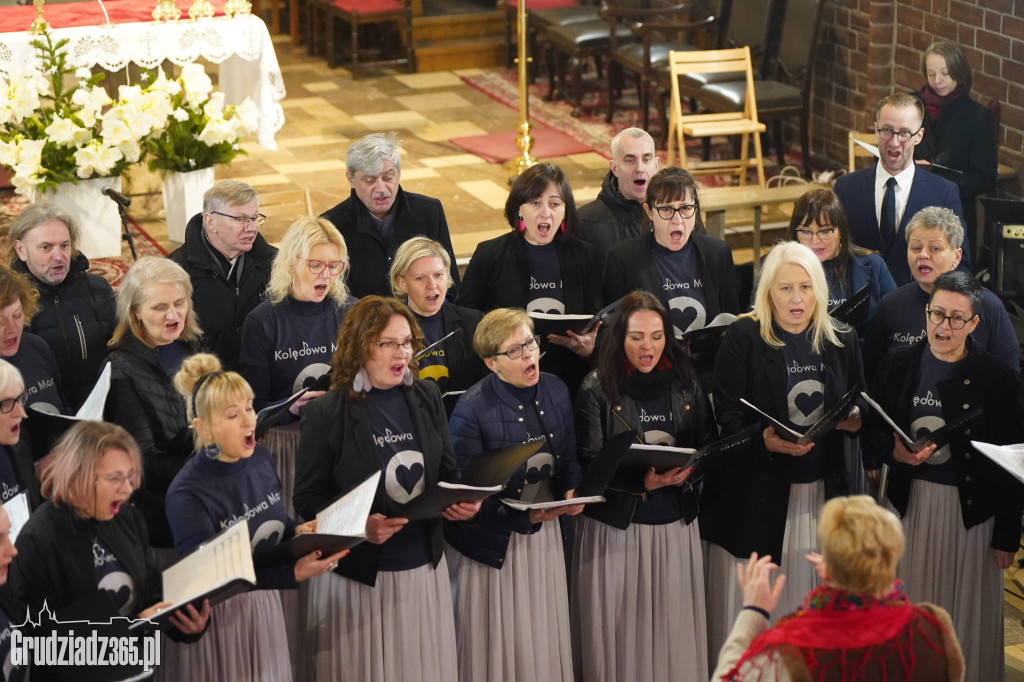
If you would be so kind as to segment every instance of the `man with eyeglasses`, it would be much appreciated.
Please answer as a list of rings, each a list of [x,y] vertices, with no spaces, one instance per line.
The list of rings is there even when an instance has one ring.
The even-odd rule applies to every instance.
[[[964,234],[961,221],[950,209],[927,206],[910,219],[906,229],[907,247],[905,256],[914,281],[883,296],[865,339],[865,367],[867,376],[872,378],[878,364],[887,353],[914,345],[926,338],[926,306],[940,276],[957,268],[964,250],[962,244]],[[1019,369],[1018,341],[1006,310],[997,296],[989,290],[982,288],[981,304],[974,309],[979,321],[970,336],[973,344],[1015,370]],[[949,321],[954,329],[962,328],[964,321],[955,319]]]
[[[912,279],[905,255],[905,228],[910,218],[924,207],[938,206],[952,209],[963,225],[963,213],[957,186],[951,182],[917,167],[914,161],[914,150],[923,137],[924,108],[919,99],[907,93],[894,93],[880,100],[875,110],[875,128],[880,156],[877,164],[840,177],[836,182],[834,190],[846,209],[851,237],[855,244],[880,252],[898,286],[909,284]],[[965,233],[960,269],[971,273],[970,250]]]
[[[640,236],[651,229],[651,223],[643,209],[647,188],[652,176],[659,170],[659,161],[653,140],[647,132],[639,128],[631,127],[620,132],[611,141],[612,158],[609,162],[609,169],[596,200],[581,207],[578,212],[580,222],[576,237],[597,247],[604,257],[610,249],[620,243]]]
[[[456,292],[460,280],[443,206],[438,199],[405,191],[400,187],[401,167],[401,144],[395,132],[370,134],[357,140],[347,149],[345,159],[347,177],[352,189],[349,197],[323,214],[341,233],[351,254],[347,283],[352,295],[361,298],[368,295],[392,296],[389,274],[395,252],[402,243],[415,236],[424,236],[440,243],[449,254],[451,263],[450,274]]]
[[[267,217],[259,212],[259,200],[255,189],[249,184],[234,180],[223,180],[205,193],[202,213],[192,217],[186,229],[184,244],[169,256],[188,272],[193,286],[193,304],[209,350],[218,355],[225,369],[237,369],[243,323],[247,315],[262,301],[270,276],[271,266],[278,250],[267,243],[258,230]]]

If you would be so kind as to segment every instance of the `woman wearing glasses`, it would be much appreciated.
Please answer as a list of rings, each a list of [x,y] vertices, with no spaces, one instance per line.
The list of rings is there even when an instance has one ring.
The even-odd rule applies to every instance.
[[[695,490],[684,484],[691,470],[678,468],[659,473],[653,470],[630,477],[616,477],[603,494],[608,502],[588,506],[577,530],[577,551],[574,557],[572,611],[579,663],[577,680],[706,680],[708,670],[703,565]],[[685,353],[672,336],[668,312],[650,292],[632,292],[623,299],[609,325],[598,350],[598,370],[587,375],[576,400],[576,423],[583,463],[593,462],[609,436],[636,429],[640,443],[697,448],[714,439],[717,433],[709,405]]]
[[[486,375],[487,369],[472,349],[473,336],[481,317],[480,311],[447,302],[446,296],[452,283],[450,275],[450,256],[441,244],[425,237],[415,237],[403,243],[396,251],[390,273],[391,286],[395,297],[405,301],[415,316],[423,332],[422,346],[429,347],[456,330],[460,330],[455,335],[424,354],[418,361],[420,378],[435,380],[443,394],[452,391],[464,391]]]
[[[503,307],[524,308],[528,313],[595,314],[602,308],[601,285],[602,257],[596,248],[574,237],[579,222],[571,187],[563,170],[549,163],[541,163],[527,169],[515,179],[506,202],[504,213],[512,232],[480,243],[467,267],[458,303],[484,312]],[[585,360],[593,351],[597,332],[596,327],[589,335],[578,335],[567,330],[567,335],[551,334],[541,342],[549,356],[547,366],[574,391],[589,368]],[[549,341],[554,347],[547,350]]]
[[[563,513],[577,515],[583,508],[577,505],[546,510],[519,511],[505,505],[500,498],[537,502],[572,498],[582,475],[577,455],[570,395],[562,380],[540,371],[539,340],[534,334],[531,318],[523,310],[503,308],[486,313],[475,331],[474,347],[492,373],[460,397],[450,421],[452,442],[461,470],[466,468],[473,456],[497,448],[538,440],[543,441],[542,448],[513,474],[502,492],[483,501],[479,518],[468,524],[447,525],[459,654],[459,679],[496,682],[571,681],[573,676],[565,562],[559,524],[555,519]]]
[[[785,440],[740,401],[744,399],[791,429],[804,433],[862,380],[860,348],[854,330],[833,320],[827,313],[828,289],[822,265],[810,249],[795,242],[779,242],[765,258],[755,294],[754,310],[733,321],[725,335],[715,361],[715,413],[723,435],[731,435],[761,420],[763,433],[746,454],[732,458],[707,474],[702,491],[700,519],[702,538],[707,541],[706,568],[710,652],[715,658],[743,601],[735,582],[736,562],[756,551],[759,556],[769,555],[788,577],[780,602],[781,612],[791,612],[817,583],[813,568],[804,558],[816,545],[817,515],[826,499],[847,492],[847,479],[841,431],[858,432],[861,424],[859,408],[853,407],[837,429],[804,446]]]
[[[844,303],[851,296],[867,285],[869,293],[866,316],[857,327],[859,338],[863,336],[884,295],[896,289],[896,285],[883,260],[878,254],[853,244],[847,224],[846,214],[842,204],[832,190],[809,191],[796,202],[786,238],[800,243],[811,249],[823,266],[829,289],[828,307],[830,311]]]
[[[110,614],[94,613],[96,620],[118,615],[146,618],[171,604],[160,602],[160,586],[155,565],[147,559],[147,523],[129,499],[138,488],[143,466],[141,453],[133,438],[123,428],[106,422],[79,421],[61,438],[53,452],[53,458],[43,473],[42,491],[47,500],[34,512],[17,537],[17,560],[9,566],[12,591],[34,618],[45,604],[59,619],[61,611],[98,591],[110,601]],[[205,630],[210,609],[206,603],[200,611],[191,604],[171,615],[169,637],[192,642]]]
[[[888,354],[880,365],[870,394],[910,438],[918,438],[979,407],[982,414],[967,428],[959,430],[949,444],[937,449],[933,443],[914,453],[873,410],[867,418],[865,432],[866,450],[882,453],[890,469],[886,496],[901,516],[908,545],[898,571],[911,601],[933,602],[949,611],[963,648],[968,680],[1003,680],[1002,570],[1009,568],[1019,547],[1021,514],[1024,509],[1024,491],[1011,475],[971,448],[970,440],[1009,445],[1024,441],[1024,386],[1018,374],[986,352],[975,341],[984,291],[972,276],[956,270],[935,278],[925,310],[927,318],[926,340]]]
[[[178,552],[184,556],[239,519],[246,519],[253,554],[258,556],[298,533],[315,531],[315,521],[297,527],[283,505],[280,482],[269,451],[253,437],[256,423],[252,390],[238,373],[222,371],[220,361],[211,354],[198,354],[186,359],[173,381],[186,403],[194,430],[197,454],[183,467],[168,489],[166,509]],[[211,627],[200,643],[168,653],[163,673],[170,679],[272,680],[287,682],[293,677],[288,657],[281,654],[286,642],[286,624],[280,589],[294,591],[298,583],[329,571],[347,551],[324,557],[318,550],[294,562],[256,569],[257,588],[215,606]],[[293,660],[302,654],[295,650]],[[238,637],[244,627],[245,637]]]
[[[315,648],[316,679],[401,680],[454,680],[458,678],[451,590],[440,518],[411,522],[400,516],[400,507],[440,481],[459,480],[439,391],[433,382],[417,380],[413,353],[418,349],[420,331],[412,313],[396,299],[367,295],[348,311],[338,336],[330,391],[304,408],[297,462],[294,502],[297,513],[309,519],[378,471],[382,475],[366,527],[366,542],[356,546],[334,571],[311,582],[310,594],[311,645]],[[479,508],[479,503],[451,505],[442,514],[449,520],[468,520]]]
[[[915,345],[926,337],[925,308],[937,278],[944,273],[957,269],[961,261],[964,236],[962,223],[951,210],[937,206],[921,209],[912,217],[906,227],[907,259],[914,282],[903,286],[883,297],[873,324],[868,330],[865,348],[865,362],[869,379],[874,375],[877,364],[887,352]],[[979,347],[1014,369],[1019,369],[1018,342],[1011,322],[1005,308],[997,296],[986,289],[982,289],[982,301],[976,312],[980,320],[971,338]]]
[[[609,251],[605,275],[605,300],[614,301],[634,290],[645,290],[654,294],[670,312],[674,333],[677,338],[689,330],[702,328],[721,313],[739,314],[738,283],[730,248],[722,241],[706,235],[701,216],[697,185],[692,175],[681,168],[669,167],[661,170],[652,178],[648,186],[644,209],[653,224],[653,232],[623,243]]]
[[[174,561],[173,540],[164,510],[166,491],[172,480],[194,451],[184,404],[171,382],[184,358],[200,350],[202,333],[191,303],[192,283],[187,273],[170,259],[144,256],[131,267],[116,294],[118,322],[110,342],[111,386],[104,409],[105,419],[123,427],[132,435],[141,450],[144,470],[143,487],[135,492],[134,501],[146,520],[150,542],[154,547],[164,549],[159,563]]]

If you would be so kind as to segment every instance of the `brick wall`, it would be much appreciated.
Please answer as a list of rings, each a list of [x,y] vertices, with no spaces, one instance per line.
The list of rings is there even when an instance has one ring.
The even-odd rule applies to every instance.
[[[848,130],[871,130],[874,103],[894,89],[917,90],[926,82],[920,72],[921,55],[932,41],[944,39],[960,42],[972,68],[974,81],[972,96],[985,105],[993,98],[1001,101],[1000,161],[1024,171],[1024,0],[829,0],[825,6],[813,93],[812,143],[815,156],[845,166]]]

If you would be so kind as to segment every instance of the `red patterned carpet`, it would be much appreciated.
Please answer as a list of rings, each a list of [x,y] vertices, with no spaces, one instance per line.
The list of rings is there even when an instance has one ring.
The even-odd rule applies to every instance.
[[[103,276],[116,289],[133,263],[132,257],[127,242],[122,240],[122,254],[116,258],[105,258],[90,260],[90,272]],[[6,236],[10,225],[16,217],[29,203],[27,199],[8,190],[0,193],[0,238],[7,249]],[[129,231],[132,235],[136,251],[139,257],[146,255],[162,256],[167,253],[128,215]]]

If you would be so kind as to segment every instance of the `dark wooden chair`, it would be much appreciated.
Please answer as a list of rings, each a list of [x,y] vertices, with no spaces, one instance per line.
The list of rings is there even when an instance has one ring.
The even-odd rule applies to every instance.
[[[754,90],[758,113],[762,121],[771,121],[778,163],[785,166],[781,120],[798,116],[805,177],[810,177],[811,164],[809,130],[811,104],[810,100],[814,63],[820,36],[823,0],[787,0],[777,54],[769,59],[769,67],[762,72],[767,76],[754,82]],[[736,111],[744,106],[746,94],[745,84],[742,80],[722,83],[710,83],[699,90],[696,97],[704,108],[712,112]]]
[[[598,19],[598,9],[577,0],[525,0],[528,18],[528,36],[529,54],[537,63],[537,36],[549,26]],[[505,4],[506,24],[507,68],[513,68],[516,60],[518,0],[509,0]]]
[[[698,5],[683,5],[667,9],[624,9],[606,8],[604,11],[610,22],[610,37],[608,91],[608,108],[605,122],[611,122],[614,114],[616,99],[625,72],[635,74],[643,130],[649,130],[649,112],[650,86],[657,83],[657,72],[660,67],[668,65],[669,51],[687,51],[699,49],[699,45],[694,45],[696,33],[710,31],[728,22],[729,7],[732,0],[722,0],[718,15],[708,14],[708,10]],[[620,22],[628,25],[634,35],[634,39],[621,46],[616,38],[617,26]],[[713,47],[719,42],[717,36],[709,39],[704,47]]]
[[[415,57],[412,36],[412,13],[408,0],[309,0],[310,8],[309,33],[309,54],[323,54],[330,68],[338,67],[345,41],[338,41],[339,22],[347,27],[347,66],[355,79],[361,77],[368,68],[386,66],[405,66],[410,73],[415,70]],[[376,25],[379,34],[373,47],[360,46],[360,27]],[[323,36],[319,35],[317,28],[322,16]]]

